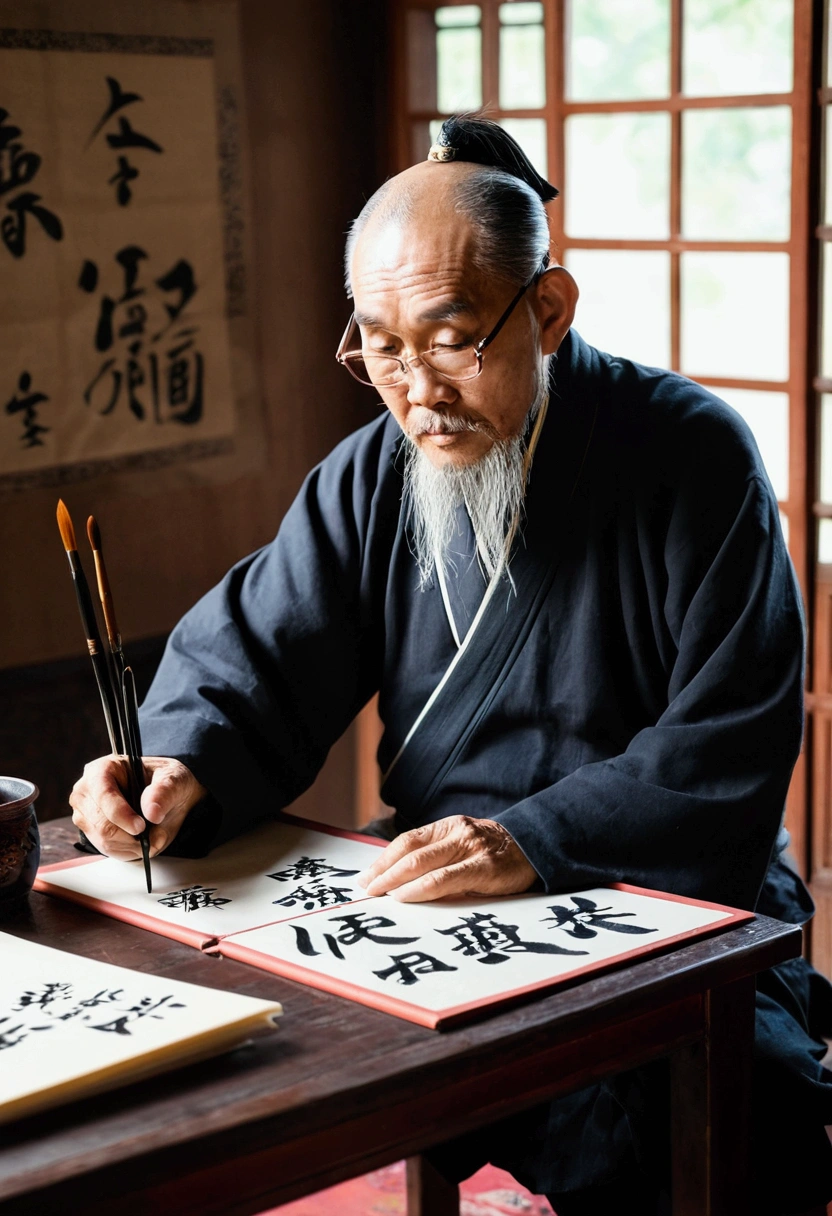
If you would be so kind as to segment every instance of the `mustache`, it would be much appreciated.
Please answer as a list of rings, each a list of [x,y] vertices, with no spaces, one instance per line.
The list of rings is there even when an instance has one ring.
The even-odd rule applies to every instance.
[[[494,426],[486,418],[475,411],[464,414],[446,414],[425,410],[419,410],[415,417],[412,417],[407,428],[408,435],[412,438],[428,433],[452,434],[469,432],[481,433],[495,440],[502,438]]]

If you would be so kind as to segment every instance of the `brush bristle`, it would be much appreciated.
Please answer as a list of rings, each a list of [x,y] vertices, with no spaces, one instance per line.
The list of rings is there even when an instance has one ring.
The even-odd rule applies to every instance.
[[[89,542],[92,549],[100,551],[102,547],[100,531],[94,516],[90,515],[87,522],[87,533]]]
[[[70,515],[63,501],[59,499],[57,510],[57,520],[62,540],[66,551],[77,550],[77,546],[74,529]]]

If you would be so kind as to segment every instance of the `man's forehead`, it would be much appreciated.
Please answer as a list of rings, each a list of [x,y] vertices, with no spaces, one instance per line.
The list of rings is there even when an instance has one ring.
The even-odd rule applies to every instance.
[[[450,321],[462,317],[476,317],[479,311],[475,300],[462,295],[453,296],[437,299],[431,303],[426,299],[421,301],[417,299],[411,300],[414,305],[412,321],[421,325],[436,322]],[[355,321],[364,328],[385,328],[387,320],[383,314],[384,310],[374,309],[372,299],[368,297],[366,307],[361,307],[356,301]],[[401,288],[401,297],[407,297],[407,289]]]
[[[445,226],[413,221],[368,226],[357,244],[352,263],[352,284],[358,322],[369,326],[382,319],[381,311],[406,304],[414,320],[422,322],[450,320],[465,313],[476,314],[482,305],[484,282],[474,257],[474,236],[467,222]]]

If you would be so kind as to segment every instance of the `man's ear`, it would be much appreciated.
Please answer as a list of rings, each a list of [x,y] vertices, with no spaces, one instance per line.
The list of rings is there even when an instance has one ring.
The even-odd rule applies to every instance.
[[[533,303],[540,327],[542,355],[549,355],[556,352],[572,323],[579,294],[577,285],[571,274],[563,267],[558,265],[547,268],[536,285]]]

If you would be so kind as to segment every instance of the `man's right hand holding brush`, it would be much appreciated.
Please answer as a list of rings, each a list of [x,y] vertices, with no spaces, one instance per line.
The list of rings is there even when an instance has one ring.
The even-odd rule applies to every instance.
[[[141,858],[141,849],[137,840],[145,825],[131,808],[125,797],[128,779],[126,760],[108,755],[85,765],[83,774],[73,787],[69,800],[73,810],[73,822],[100,852],[124,860]],[[172,842],[189,812],[206,794],[206,790],[181,761],[165,757],[143,757],[143,765],[148,783],[141,796],[142,811],[150,824],[150,856],[155,856]]]

